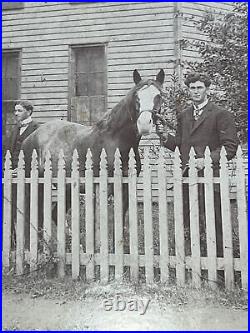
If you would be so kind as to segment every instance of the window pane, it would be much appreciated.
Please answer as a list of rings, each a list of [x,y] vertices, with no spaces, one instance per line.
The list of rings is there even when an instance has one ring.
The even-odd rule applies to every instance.
[[[87,48],[82,48],[80,49],[76,49],[75,53],[76,69],[76,73],[86,73],[89,71],[88,56]]]
[[[90,66],[89,71],[93,73],[94,72],[102,72],[104,69],[104,47],[93,47],[91,51],[92,51],[90,57]]]
[[[14,112],[14,108],[16,103],[16,101],[4,102],[3,100],[2,105],[2,131],[3,135],[2,140],[2,144],[3,154],[5,154],[5,151],[9,148],[8,143],[9,145],[9,139],[14,126],[16,123]]]
[[[76,81],[75,79],[76,87],[76,96],[88,96],[88,77],[86,73],[84,74],[78,74],[80,73],[76,74]]]
[[[11,53],[4,53],[2,57],[2,95],[4,100],[18,99],[19,89],[19,53],[13,52],[9,52]]]
[[[3,52],[2,55],[2,100],[3,98],[2,105],[2,134],[3,132],[2,139],[2,144],[3,154],[7,148],[8,149],[10,135],[16,122],[14,114],[14,109],[16,102],[19,98],[20,82],[19,59],[19,52]]]
[[[93,96],[102,95],[104,94],[104,74],[102,73],[93,73],[89,75],[89,96]]]
[[[19,86],[18,79],[19,78],[6,78],[3,83],[2,88],[2,95],[4,100],[10,100],[17,99]]]

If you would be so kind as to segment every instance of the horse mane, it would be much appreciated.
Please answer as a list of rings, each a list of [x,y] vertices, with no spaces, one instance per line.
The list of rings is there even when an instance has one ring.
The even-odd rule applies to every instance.
[[[133,98],[135,94],[142,86],[146,84],[147,80],[142,80],[136,85],[130,89],[125,97],[116,105],[110,110],[106,112],[103,116],[94,126],[94,130],[97,130],[102,132],[111,131],[115,131],[119,130],[119,120],[121,124],[121,118],[122,119],[126,119],[124,115],[129,117],[129,111],[132,107],[133,102]],[[120,117],[122,113],[123,117]],[[136,108],[136,103],[135,106]]]

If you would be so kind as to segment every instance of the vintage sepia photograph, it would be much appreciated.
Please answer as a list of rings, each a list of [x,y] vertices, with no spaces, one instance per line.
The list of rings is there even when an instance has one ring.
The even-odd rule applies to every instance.
[[[248,2],[91,2],[6,2],[2,3],[2,331],[248,331]]]

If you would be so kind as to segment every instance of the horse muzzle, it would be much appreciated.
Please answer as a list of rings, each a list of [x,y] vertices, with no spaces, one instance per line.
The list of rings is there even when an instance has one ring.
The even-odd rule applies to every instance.
[[[152,112],[150,111],[142,111],[139,116],[137,120],[137,127],[139,135],[141,135],[146,136],[151,134],[153,129],[153,125]]]

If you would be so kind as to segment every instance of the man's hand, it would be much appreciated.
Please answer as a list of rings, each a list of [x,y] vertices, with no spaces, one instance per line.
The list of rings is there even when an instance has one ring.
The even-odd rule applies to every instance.
[[[194,161],[196,162],[196,167],[198,171],[199,171],[203,170],[205,166],[204,163],[204,158],[198,158]]]
[[[165,120],[163,115],[159,114],[156,114],[154,115],[155,119],[156,131],[157,135],[161,138],[164,137],[164,134],[167,135],[167,131],[165,127]]]
[[[161,121],[157,120],[156,123],[156,132],[160,137],[164,134],[165,130],[164,126]]]

